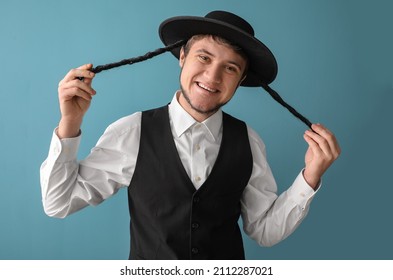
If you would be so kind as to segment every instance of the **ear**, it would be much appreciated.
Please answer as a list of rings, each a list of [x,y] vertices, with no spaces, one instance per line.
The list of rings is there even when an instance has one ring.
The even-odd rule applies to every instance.
[[[182,68],[183,67],[185,58],[184,47],[182,47],[180,51],[179,62],[179,66]]]

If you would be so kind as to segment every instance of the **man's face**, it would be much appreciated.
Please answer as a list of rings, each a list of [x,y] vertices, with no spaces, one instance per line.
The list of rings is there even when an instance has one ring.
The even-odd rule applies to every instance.
[[[180,82],[182,94],[179,97],[179,102],[185,110],[197,120],[201,122],[216,112],[219,108],[227,103],[233,96],[236,90],[241,83],[246,66],[246,61],[243,57],[228,46],[217,42],[209,36],[208,36],[194,42],[186,56],[182,48],[179,60],[181,69]]]

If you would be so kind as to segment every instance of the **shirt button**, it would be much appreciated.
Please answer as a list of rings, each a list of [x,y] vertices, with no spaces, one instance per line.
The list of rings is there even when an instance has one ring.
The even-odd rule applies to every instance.
[[[200,124],[196,124],[195,127],[195,129],[198,129],[202,126]]]
[[[191,227],[193,228],[191,229],[195,229],[194,230],[198,228],[199,228],[199,223],[195,222],[193,223],[192,223]]]
[[[198,175],[196,178],[195,176],[195,181],[197,182],[201,181],[201,179]]]
[[[192,254],[198,254],[199,252],[198,248],[194,247],[191,249]]]
[[[198,152],[200,149],[200,145],[198,143],[195,147]]]

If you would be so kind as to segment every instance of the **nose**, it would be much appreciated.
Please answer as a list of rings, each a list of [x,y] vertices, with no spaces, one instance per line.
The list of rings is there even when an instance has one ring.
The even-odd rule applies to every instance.
[[[222,79],[222,71],[219,65],[211,64],[205,71],[204,73],[207,78],[209,82],[218,84],[221,83]]]

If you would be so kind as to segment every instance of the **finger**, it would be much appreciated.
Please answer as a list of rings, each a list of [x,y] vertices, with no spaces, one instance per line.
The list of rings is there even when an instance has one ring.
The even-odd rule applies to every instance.
[[[73,69],[66,74],[66,75],[59,83],[59,87],[63,85],[63,84],[76,79],[82,81],[86,79],[90,79],[90,81],[94,78],[95,74],[95,73],[92,72],[87,70]]]
[[[89,71],[86,73],[90,76],[89,77],[83,76],[79,76],[76,78],[80,80],[83,81],[87,78],[94,77],[95,73],[91,71]],[[87,70],[91,70],[93,66],[90,62],[89,64],[86,64],[79,67],[77,69]]]
[[[327,137],[334,136],[332,132],[329,131],[326,127],[321,124],[312,124],[311,128],[317,133],[325,137]]]
[[[91,79],[94,78],[95,74],[89,70],[92,68],[92,64],[86,64],[76,68],[72,69],[68,72],[64,78],[59,84],[59,86],[62,84],[78,78],[81,79],[87,78]]]
[[[324,153],[320,147],[320,145],[311,137],[306,133],[303,136],[305,140],[314,154],[314,155],[319,156],[323,154],[325,154]]]
[[[77,88],[91,95],[95,95],[96,93],[96,91],[87,83],[83,81],[77,80],[79,79],[74,79],[64,84],[60,87],[60,91],[65,89],[76,88]]]
[[[90,86],[92,85],[93,78],[84,78],[81,80],[82,79],[77,79],[80,80],[86,84]]]
[[[61,96],[64,97],[59,99],[65,101],[70,100],[75,97],[79,97],[86,100],[87,101],[91,101],[93,96],[84,91],[77,88],[67,88],[62,91]]]
[[[313,132],[309,130],[307,130],[306,132],[305,130],[305,135],[306,135],[312,139],[319,147],[323,152],[326,155],[330,155],[331,153],[331,149],[329,144],[327,140],[322,136],[316,132]]]
[[[312,127],[312,129],[319,134],[324,138],[325,138],[329,145],[330,149],[333,153],[335,157],[339,157],[338,156],[341,152],[338,142],[334,134],[328,129],[324,126],[320,124],[313,124]]]
[[[92,68],[94,66],[90,63],[86,64],[85,64],[78,67],[75,69],[87,70]]]

